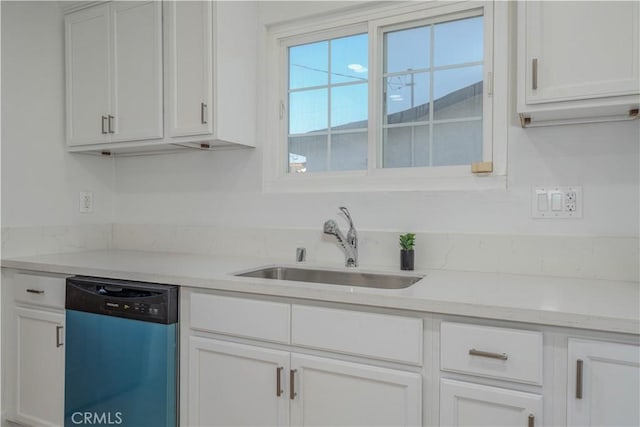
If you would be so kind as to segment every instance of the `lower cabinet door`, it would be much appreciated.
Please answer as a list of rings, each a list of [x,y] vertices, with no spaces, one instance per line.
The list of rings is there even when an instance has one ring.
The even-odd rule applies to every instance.
[[[440,426],[485,426],[534,427],[542,424],[542,396],[535,394],[446,379],[441,379],[440,390]]]
[[[572,426],[640,426],[640,346],[633,345],[576,339],[568,339],[568,368],[567,425]]]
[[[64,412],[64,330],[64,315],[60,313],[15,307],[16,349],[16,401],[15,408],[17,421],[33,425],[63,426]]]
[[[289,389],[288,394],[291,401],[291,426],[414,426],[421,425],[421,376],[418,374],[323,358],[297,354],[292,354]]]
[[[289,370],[289,353],[285,352],[197,337],[190,337],[189,361],[188,410],[188,426],[289,426],[289,400],[285,383]]]

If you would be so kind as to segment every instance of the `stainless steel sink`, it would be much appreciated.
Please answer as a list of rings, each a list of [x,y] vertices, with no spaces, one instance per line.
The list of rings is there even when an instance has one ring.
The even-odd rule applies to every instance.
[[[367,273],[355,271],[338,271],[318,269],[311,269],[280,266],[274,266],[270,267],[265,267],[247,272],[235,274],[236,276],[295,281],[362,287],[389,289],[402,289],[410,286],[423,278],[422,276],[385,274],[375,273]]]

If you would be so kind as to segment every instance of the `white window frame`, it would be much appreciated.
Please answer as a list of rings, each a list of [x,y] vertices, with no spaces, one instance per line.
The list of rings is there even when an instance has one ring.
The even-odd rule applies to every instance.
[[[288,24],[270,28],[268,34],[266,95],[268,110],[265,118],[267,135],[263,142],[263,191],[268,192],[325,192],[466,190],[481,189],[506,189],[508,109],[508,65],[507,60],[508,38],[508,2],[444,2],[426,1],[403,3],[357,11],[346,14],[327,16],[295,24]],[[380,168],[378,156],[382,142],[382,40],[383,32],[468,16],[470,11],[483,9],[485,51],[483,61],[483,161],[493,161],[493,173],[473,174],[469,165],[459,166]],[[287,47],[355,34],[369,32],[369,85],[368,166],[366,170],[307,173],[288,173],[287,107],[288,74]]]

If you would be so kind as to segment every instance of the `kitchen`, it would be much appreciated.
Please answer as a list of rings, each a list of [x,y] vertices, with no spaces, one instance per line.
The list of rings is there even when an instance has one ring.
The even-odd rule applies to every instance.
[[[166,141],[175,135],[167,117],[181,112],[166,104],[176,91],[169,84],[171,73],[193,69],[181,64],[171,48],[168,23],[163,23],[162,55],[150,59],[163,71],[141,79],[140,87],[162,86],[164,97],[139,99],[161,116],[160,137],[145,139],[145,145],[127,141],[70,144],[69,107],[69,41],[65,42],[65,16],[89,10],[83,2],[2,2],[2,308],[3,418],[34,425],[59,423],[65,384],[47,388],[31,377],[25,384],[43,394],[19,395],[14,338],[13,306],[33,308],[33,302],[13,295],[15,275],[27,272],[46,279],[80,275],[180,285],[180,425],[253,424],[236,412],[216,418],[227,402],[205,405],[215,386],[193,399],[196,378],[220,374],[190,363],[196,356],[248,351],[278,352],[279,360],[268,367],[267,391],[276,389],[276,368],[284,392],[267,402],[245,400],[273,415],[268,424],[372,424],[355,410],[333,420],[321,417],[334,402],[320,399],[316,408],[302,414],[300,399],[290,399],[291,385],[303,380],[300,396],[315,396],[301,375],[313,358],[351,368],[368,378],[392,372],[405,380],[407,413],[397,414],[381,404],[369,405],[379,424],[450,425],[454,416],[475,424],[452,410],[457,398],[475,392],[487,399],[529,397],[514,404],[518,424],[548,425],[584,425],[583,408],[574,405],[575,360],[568,369],[568,343],[605,342],[624,346],[637,361],[640,311],[638,303],[640,128],[631,111],[638,108],[638,7],[636,3],[579,2],[573,11],[585,19],[599,19],[631,37],[616,38],[604,30],[581,41],[601,40],[598,52],[609,60],[631,61],[632,90],[614,96],[590,95],[577,100],[540,102],[532,90],[533,64],[526,51],[541,46],[524,42],[541,30],[523,26],[535,17],[535,2],[458,5],[437,2],[212,2],[214,47],[210,101],[195,103],[195,121],[217,135],[206,138],[179,136],[180,149]],[[382,76],[380,46],[387,28],[400,31],[442,15],[471,20],[481,7],[484,15],[484,95],[479,98],[491,130],[478,163],[491,162],[491,172],[470,173],[469,163],[437,168],[378,168],[387,159],[366,145],[364,170],[290,174],[278,141],[305,137],[288,135],[281,116],[287,89],[281,57],[286,48],[312,45],[307,33],[337,40],[352,34],[369,33],[368,64],[351,62],[349,78],[329,90],[357,88],[366,67],[371,81],[405,74]],[[332,218],[345,235],[349,224],[339,207],[347,207],[358,234],[358,270],[408,275],[399,268],[398,235],[415,232],[415,274],[427,277],[403,291],[237,277],[232,274],[274,264],[345,271],[345,254],[334,237],[323,233],[323,224]],[[531,338],[536,370],[523,376],[502,372],[509,361],[486,360],[464,367],[440,354],[461,335],[501,337],[496,341],[509,342],[516,330]],[[632,402],[630,418],[608,423],[638,425],[637,406],[625,389],[617,407],[602,399],[600,424]],[[110,114],[118,132],[121,118],[107,110],[86,121],[100,138],[111,136]],[[575,190],[578,209],[549,217],[553,195]],[[375,140],[381,94],[370,84],[369,139]],[[554,44],[567,23],[552,21],[542,40]],[[46,393],[55,394],[60,404],[39,414]],[[64,305],[35,305],[48,315],[64,315]],[[304,156],[310,169],[316,151],[296,151],[296,163]],[[53,344],[58,353],[59,374],[64,380],[64,349]],[[544,90],[545,62],[539,59],[539,91]],[[231,382],[224,385],[232,397],[243,394]],[[296,248],[305,248],[305,262],[296,264]],[[601,73],[616,71],[597,62],[591,67]],[[214,307],[228,317],[208,318]],[[164,2],[161,13],[166,21],[171,2]],[[123,79],[123,95],[136,93]],[[356,383],[343,385],[346,390],[361,390]],[[368,129],[341,131],[357,136]],[[291,93],[303,94],[307,86],[298,86]],[[383,351],[393,341],[394,354]],[[482,409],[466,408],[475,417]],[[355,335],[360,346],[349,346]]]

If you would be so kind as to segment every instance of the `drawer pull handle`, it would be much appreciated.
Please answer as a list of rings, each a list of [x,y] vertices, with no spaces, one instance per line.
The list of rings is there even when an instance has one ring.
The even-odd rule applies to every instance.
[[[64,326],[56,326],[56,347],[58,348],[64,345],[62,341],[60,332],[62,331],[63,327]]]
[[[290,400],[294,400],[297,394],[295,391],[295,385],[294,387],[295,377],[295,373],[298,371],[294,369],[295,370],[290,370]]]
[[[30,289],[26,289],[26,292],[36,294],[44,294],[45,292],[44,290]]]
[[[469,355],[482,357],[496,359],[502,360],[506,360],[508,359],[508,355],[504,353],[495,353],[482,351],[474,349],[470,349],[469,351]]]
[[[528,417],[528,427],[534,427],[535,423],[535,418],[533,414],[530,414]]]
[[[578,359],[576,363],[576,391],[575,393],[576,399],[582,399],[583,395],[583,360],[579,359]]]
[[[276,373],[277,375],[277,380],[276,389],[277,387],[276,393],[277,397],[279,397],[283,394],[281,378],[283,369],[285,368],[281,367],[277,367]]]

